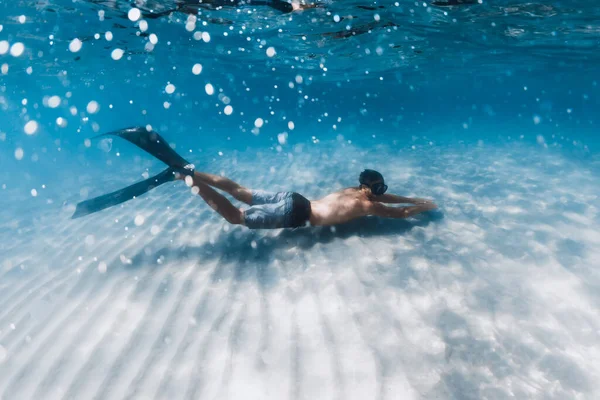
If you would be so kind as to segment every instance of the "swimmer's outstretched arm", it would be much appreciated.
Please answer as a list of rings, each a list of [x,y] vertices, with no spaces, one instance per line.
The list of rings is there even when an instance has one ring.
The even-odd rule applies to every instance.
[[[395,204],[413,204],[417,205],[424,204],[433,204],[433,202],[429,200],[425,199],[417,198],[409,198],[396,195],[392,194],[385,194],[381,195],[372,197],[374,201],[382,203]]]
[[[413,206],[403,207],[390,207],[383,204],[374,202],[370,210],[369,215],[390,218],[407,218],[425,211],[436,209],[438,207],[433,203],[429,202],[426,204],[422,204]]]

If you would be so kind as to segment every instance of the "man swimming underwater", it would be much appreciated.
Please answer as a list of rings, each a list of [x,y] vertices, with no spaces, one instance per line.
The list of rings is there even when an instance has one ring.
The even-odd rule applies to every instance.
[[[101,136],[114,135],[127,140],[169,165],[167,169],[153,177],[115,192],[79,203],[72,218],[81,217],[121,203],[138,196],[163,183],[176,180],[184,180],[188,186],[197,188],[197,192],[205,201],[212,208],[231,224],[243,225],[251,229],[297,228],[309,225],[318,226],[341,224],[365,216],[375,216],[393,218],[406,218],[422,212],[438,208],[433,202],[424,199],[404,197],[385,193],[387,189],[383,176],[377,171],[366,169],[359,175],[359,186],[348,188],[332,193],[321,199],[312,201],[295,192],[280,192],[274,193],[246,188],[228,178],[193,170],[194,166],[177,154],[158,133],[142,127],[136,127],[113,132]],[[221,190],[251,207],[241,209],[236,207],[214,188]],[[412,204],[405,207],[391,207],[384,204]]]

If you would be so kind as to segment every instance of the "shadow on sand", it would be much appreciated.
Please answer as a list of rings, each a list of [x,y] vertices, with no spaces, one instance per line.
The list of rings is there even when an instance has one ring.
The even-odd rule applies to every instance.
[[[403,235],[417,227],[425,227],[444,218],[440,211],[430,211],[408,220],[397,220],[368,217],[332,227],[312,227],[289,230],[281,230],[275,235],[264,234],[268,231],[255,231],[240,227],[227,231],[221,231],[215,239],[198,246],[160,247],[150,250],[143,250],[133,257],[128,269],[142,268],[149,265],[156,265],[158,258],[167,262],[195,260],[202,264],[217,260],[222,265],[232,265],[237,272],[233,275],[241,279],[247,274],[241,269],[254,269],[258,270],[259,284],[264,285],[273,284],[273,274],[269,273],[269,264],[276,260],[284,263],[293,260],[302,263],[298,258],[303,251],[309,250],[318,244],[327,244],[352,237],[368,238]]]

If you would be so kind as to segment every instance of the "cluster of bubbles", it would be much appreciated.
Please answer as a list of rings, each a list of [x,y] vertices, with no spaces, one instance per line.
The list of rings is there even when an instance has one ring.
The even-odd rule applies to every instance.
[[[64,128],[69,125],[68,121],[72,117],[80,118],[85,124],[90,116],[100,112],[100,104],[94,100],[87,102],[84,108],[70,104],[71,92],[65,94],[51,94],[44,96],[42,104],[49,109],[63,110],[66,115],[56,117],[56,126]],[[230,104],[231,100],[222,90],[209,82],[204,84],[204,90],[207,96],[217,96],[220,107],[219,115],[231,116],[234,112],[234,105]],[[30,136],[42,133],[46,124],[40,121],[38,116],[33,118],[25,113],[23,128],[24,134]],[[0,55],[9,54],[14,57],[21,57],[27,50],[26,45],[20,42],[11,43],[3,39],[0,43]],[[209,43],[211,39],[209,32],[195,30],[198,22],[195,16],[190,16],[185,23],[185,29],[192,33],[193,40]],[[88,38],[81,36],[68,39],[63,51],[67,51],[71,53],[84,53],[89,45]],[[149,25],[138,8],[134,7],[127,12],[128,19],[138,27],[141,32],[148,32]],[[149,32],[143,36],[147,38],[146,50],[151,51],[160,42],[157,33]],[[294,122],[288,120],[287,125],[288,131],[278,133],[277,142],[281,145],[287,144],[289,132],[295,128]],[[173,82],[165,82],[164,93],[172,98],[176,98],[180,95],[180,91]],[[268,119],[260,117],[254,119],[254,123],[250,122],[253,134],[258,134],[265,124],[269,123]],[[124,49],[117,47],[108,49],[111,59],[115,61],[122,60],[127,53]],[[92,34],[95,40],[103,39],[107,42],[111,42],[115,39],[111,30],[105,32]],[[265,52],[266,57],[271,58],[278,56],[274,46],[269,46],[261,42],[261,46]],[[28,150],[23,146],[15,148],[14,157],[17,161],[23,160]],[[194,63],[191,67],[192,74],[199,77],[203,72],[204,68],[201,63]],[[290,87],[301,84],[303,80],[302,75],[297,75]],[[99,21],[104,21],[106,14],[102,10],[98,12]],[[8,71],[8,64],[3,64],[0,69],[5,75]],[[91,147],[90,139],[84,139],[84,147]],[[32,189],[30,194],[34,197],[38,196],[38,190]],[[49,34],[50,45],[54,45],[55,37]],[[95,121],[92,128],[97,132],[100,128]],[[18,21],[22,23],[26,22],[26,17],[22,16]],[[170,102],[164,101],[165,108],[170,108]],[[136,217],[136,225],[140,226],[143,222],[143,216],[140,224]],[[32,68],[28,67],[27,72],[31,75]],[[126,56],[125,61],[130,60]],[[68,72],[64,71],[65,77]]]

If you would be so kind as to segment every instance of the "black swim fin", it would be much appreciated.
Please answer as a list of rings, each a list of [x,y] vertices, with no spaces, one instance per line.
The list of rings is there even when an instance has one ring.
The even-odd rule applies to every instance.
[[[159,134],[153,131],[149,131],[144,127],[132,127],[100,135],[95,137],[101,137],[112,135],[122,138],[134,144],[168,165],[169,167],[160,173],[143,181],[134,184],[117,191],[97,197],[78,203],[72,219],[82,217],[125,202],[141,195],[158,186],[167,182],[175,180],[175,173],[192,174],[194,166],[175,152]]]
[[[175,173],[172,168],[168,168],[160,173],[143,181],[134,184],[114,192],[103,195],[78,203],[75,212],[71,218],[73,219],[85,216],[102,210],[122,203],[137,197],[162,184],[168,182],[175,180]]]
[[[119,137],[124,139],[139,147],[171,167],[178,168],[183,168],[191,164],[183,158],[169,146],[166,140],[155,131],[149,131],[144,127],[132,127],[111,132],[96,136],[96,138],[110,135]]]

